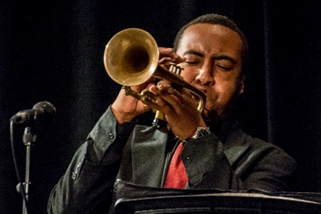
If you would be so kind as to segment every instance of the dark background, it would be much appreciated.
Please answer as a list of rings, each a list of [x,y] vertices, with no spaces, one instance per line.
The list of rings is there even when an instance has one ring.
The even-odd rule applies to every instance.
[[[47,100],[55,105],[57,112],[54,122],[45,127],[37,129],[37,144],[31,148],[31,186],[30,205],[34,213],[46,213],[46,205],[49,194],[54,185],[63,174],[76,150],[84,141],[92,127],[116,96],[120,87],[109,78],[103,66],[103,52],[108,41],[115,33],[126,28],[135,27],[144,29],[152,34],[160,46],[171,46],[176,33],[183,24],[199,15],[206,13],[218,13],[229,16],[237,23],[247,36],[250,47],[250,64],[248,71],[246,90],[240,111],[240,121],[245,131],[254,136],[261,138],[279,146],[298,161],[298,172],[293,191],[304,192],[321,192],[321,85],[321,5],[320,1],[220,0],[144,0],[130,1],[120,0],[111,2],[104,0],[77,0],[73,1],[61,0],[25,1],[13,0],[0,2],[0,175],[0,213],[21,213],[22,199],[15,189],[17,182],[10,145],[9,118],[20,110],[30,109],[39,101]],[[25,148],[22,142],[23,131],[26,125],[15,125],[14,130],[14,144],[22,178],[24,176]]]

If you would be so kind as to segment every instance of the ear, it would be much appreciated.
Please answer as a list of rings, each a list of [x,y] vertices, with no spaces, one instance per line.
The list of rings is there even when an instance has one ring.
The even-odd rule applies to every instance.
[[[245,82],[246,78],[244,74],[243,73],[240,79],[240,82],[238,94],[240,95],[244,93]]]

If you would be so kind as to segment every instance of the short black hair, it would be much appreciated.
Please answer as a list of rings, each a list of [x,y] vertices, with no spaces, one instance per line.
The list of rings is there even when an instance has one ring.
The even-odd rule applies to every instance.
[[[174,46],[174,50],[176,53],[177,50],[183,34],[184,32],[189,26],[194,25],[199,23],[203,23],[215,25],[221,25],[226,27],[236,32],[240,37],[242,41],[242,51],[241,55],[242,59],[242,72],[244,72],[246,64],[247,64],[248,52],[248,44],[247,40],[245,36],[236,23],[226,16],[218,14],[214,14],[212,13],[210,14],[205,14],[198,17],[192,20],[183,26],[177,33],[175,38],[173,48]]]

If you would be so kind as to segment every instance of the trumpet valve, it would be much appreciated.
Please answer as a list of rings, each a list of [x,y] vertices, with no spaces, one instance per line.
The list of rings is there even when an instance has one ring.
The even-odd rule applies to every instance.
[[[170,63],[169,71],[170,71],[178,75],[180,75],[182,69],[183,71],[183,68],[182,68],[176,64],[171,62]]]

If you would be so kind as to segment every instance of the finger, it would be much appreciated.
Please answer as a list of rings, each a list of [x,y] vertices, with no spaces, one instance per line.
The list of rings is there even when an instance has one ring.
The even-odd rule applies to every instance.
[[[193,106],[196,110],[195,102],[192,97],[191,94],[190,90],[184,88],[179,90],[179,91],[171,86],[171,84],[165,81],[162,80],[158,82],[157,86],[154,86],[149,89],[153,92],[153,93],[157,95],[156,103],[157,103],[164,113],[168,115],[181,114],[185,112],[186,108]]]
[[[167,97],[172,93],[168,83],[164,82],[165,81],[161,81],[156,85],[158,86],[151,86],[149,89],[150,92],[156,95],[154,100],[156,105],[158,106],[157,109],[165,113],[166,112],[171,112],[172,110],[171,104],[167,102],[168,98],[165,97]],[[164,99],[165,98],[166,98],[166,100]]]
[[[162,100],[158,103],[163,105],[160,107],[162,107],[165,114],[171,114],[178,113],[184,111],[183,108],[184,103],[185,103],[183,98],[179,91],[178,91],[167,84],[161,84],[156,87],[157,89],[157,94]]]
[[[199,101],[197,100],[195,96],[189,89],[183,88],[179,90],[173,89],[170,92],[170,94],[166,94],[163,96],[162,97],[166,103],[167,102],[172,108],[172,110],[179,114],[186,112],[186,111],[190,113],[191,109],[196,110],[198,105],[199,105]]]
[[[139,85],[131,86],[131,88],[132,90],[137,92],[139,93],[145,89],[148,89],[150,86],[155,84],[155,81],[156,79],[153,75],[150,79],[143,83]]]
[[[159,48],[159,54],[160,52],[159,57],[161,58],[165,57],[169,57],[174,59],[178,59],[179,58],[179,54],[178,56],[174,51],[173,48]]]
[[[167,61],[167,62],[171,62],[180,63],[185,61],[185,58],[184,58],[180,56],[174,52],[173,48],[168,48],[160,47],[159,49],[160,57],[159,55],[160,61],[160,63],[163,63]]]
[[[160,56],[166,55],[169,55],[173,53],[174,52],[173,48],[165,47],[159,47],[158,50],[159,48]]]

